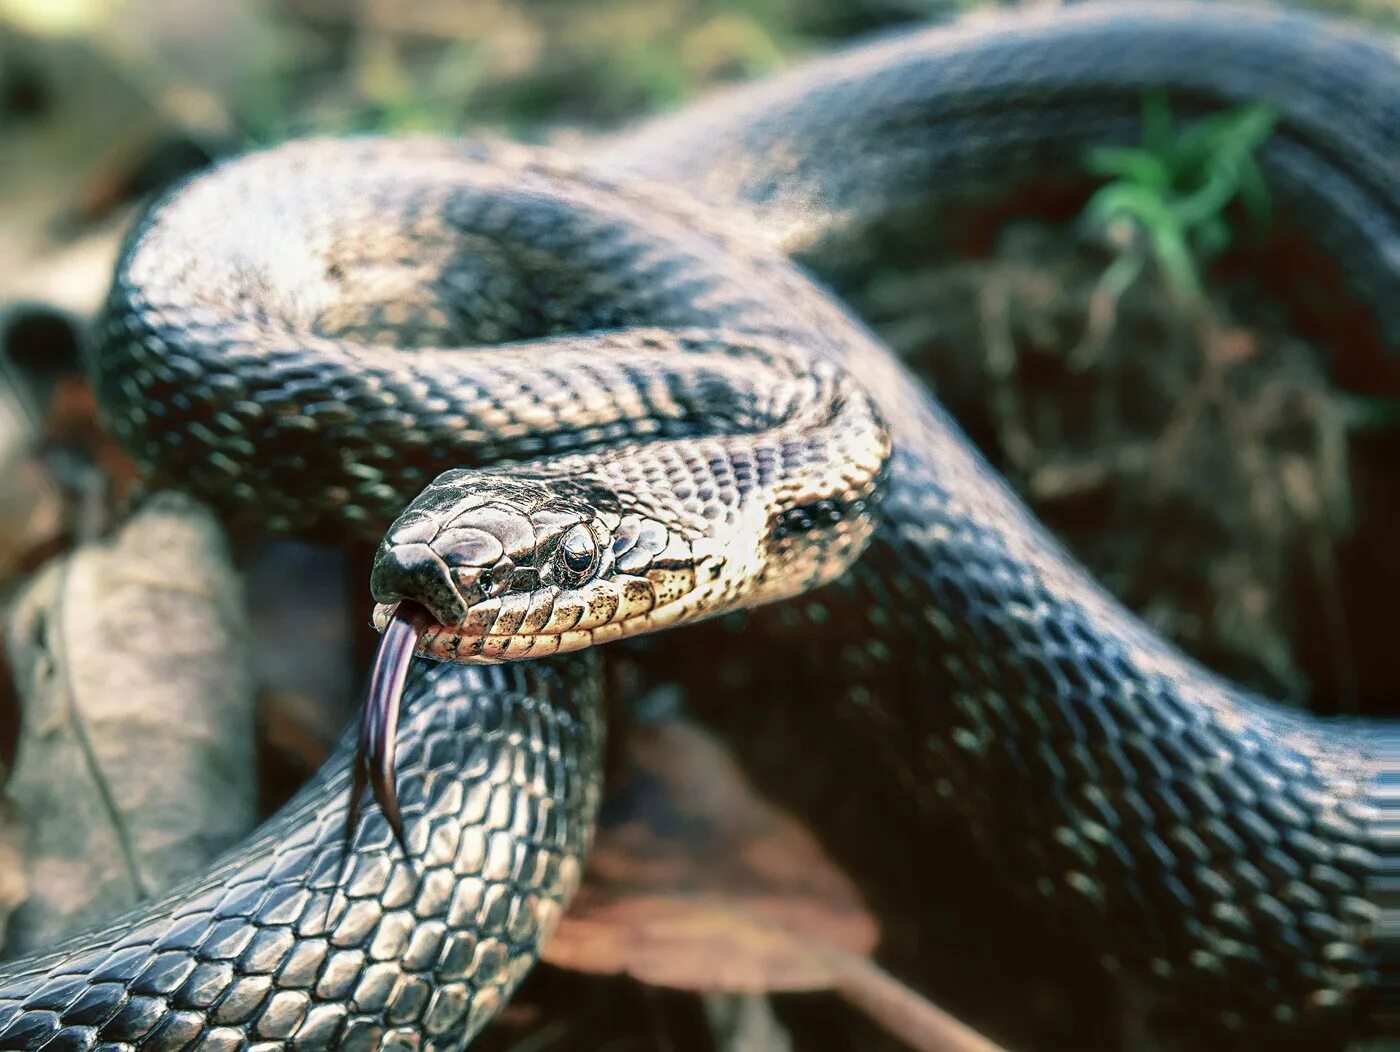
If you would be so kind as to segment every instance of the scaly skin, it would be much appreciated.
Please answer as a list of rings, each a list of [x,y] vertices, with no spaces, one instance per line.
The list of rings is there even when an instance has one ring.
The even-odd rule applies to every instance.
[[[862,710],[912,789],[958,811],[1027,896],[1198,1015],[1261,1041],[1282,1030],[1332,1040],[1355,1030],[1378,977],[1379,904],[1387,865],[1385,771],[1397,752],[1392,728],[1333,726],[1287,712],[1224,683],[1148,632],[1086,576],[1007,491],[939,408],[849,314],[783,258],[832,267],[869,226],[1071,173],[1087,143],[1132,138],[1143,90],[1172,89],[1187,110],[1262,99],[1280,110],[1279,130],[1261,157],[1278,201],[1344,269],[1393,348],[1400,277],[1400,61],[1392,44],[1324,20],[1251,8],[1091,6],[915,35],[828,60],[587,149],[576,165],[519,151],[424,142],[292,145],[195,180],[143,223],[122,260],[94,367],[110,424],[146,465],[220,505],[233,523],[324,535],[375,536],[437,472],[619,449],[634,439],[705,451],[628,477],[631,486],[719,488],[734,459],[790,414],[721,420],[720,370],[689,374],[626,331],[704,332],[707,349],[761,346],[799,368],[724,377],[746,405],[765,392],[785,404],[804,376],[854,377],[894,442],[887,464],[853,480],[882,502],[828,500],[821,515],[784,518],[812,481],[783,458],[778,476],[801,479],[745,549],[774,568],[738,605],[780,597],[792,573],[825,587],[754,616],[741,639],[818,720],[840,704]],[[351,910],[334,921],[335,966],[309,900],[287,921],[261,880],[322,900],[330,893],[329,852],[344,816],[343,781],[321,782],[215,874],[50,957],[13,964],[0,981],[0,1047],[236,1047],[291,1035],[302,1046],[457,1043],[498,1009],[572,886],[596,794],[596,740],[584,657],[535,672],[430,672],[408,691],[399,781],[410,848],[437,860],[435,893],[404,891],[383,819],[371,815],[356,842]],[[449,352],[385,349],[549,338],[578,353],[550,368],[504,351],[474,351],[463,370]],[[557,539],[515,551],[536,574],[558,553]],[[385,597],[453,601],[387,575]],[[473,534],[460,569],[491,547]],[[619,349],[636,357],[612,373],[603,360]],[[855,566],[823,565],[823,541]],[[158,939],[189,942],[166,963]],[[568,336],[622,328],[623,337]],[[446,951],[444,923],[462,939]]]

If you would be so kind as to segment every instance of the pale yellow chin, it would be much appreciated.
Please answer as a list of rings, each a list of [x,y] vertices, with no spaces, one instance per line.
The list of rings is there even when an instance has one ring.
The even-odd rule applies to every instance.
[[[471,664],[493,664],[579,651],[589,647],[669,626],[685,616],[680,604],[674,604],[675,609],[665,608],[624,621],[612,622],[589,629],[537,634],[468,634],[457,628],[435,624],[430,625],[419,638],[416,648],[417,654],[442,661]],[[374,611],[374,624],[382,631],[394,607],[379,604]]]
[[[582,650],[627,635],[622,623],[591,630],[576,630],[552,634],[466,635],[457,629],[435,625],[430,627],[419,640],[418,653],[438,660],[474,664],[493,664],[508,661],[542,657]]]
[[[459,663],[490,664],[566,653],[675,625],[693,613],[695,605],[688,594],[658,605],[658,592],[646,578],[622,578],[570,593],[551,589],[488,600],[471,608],[461,625],[430,624],[421,634],[416,649],[422,656]],[[377,603],[371,616],[374,626],[382,633],[397,608],[397,604]]]

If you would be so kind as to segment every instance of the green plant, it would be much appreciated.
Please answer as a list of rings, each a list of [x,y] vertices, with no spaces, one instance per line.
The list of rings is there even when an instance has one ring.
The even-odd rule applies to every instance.
[[[1110,180],[1093,195],[1085,209],[1085,218],[1109,234],[1111,242],[1136,249],[1123,252],[1105,274],[1105,283],[1122,291],[1137,278],[1147,258],[1153,258],[1180,297],[1192,303],[1200,298],[1199,264],[1226,249],[1235,238],[1227,208],[1237,200],[1249,220],[1260,229],[1268,221],[1268,192],[1254,155],[1273,132],[1277,114],[1265,105],[1252,105],[1206,117],[1179,129],[1175,127],[1167,98],[1154,94],[1144,100],[1141,144],[1134,147],[1099,147],[1089,152],[1085,164],[1091,174]]]

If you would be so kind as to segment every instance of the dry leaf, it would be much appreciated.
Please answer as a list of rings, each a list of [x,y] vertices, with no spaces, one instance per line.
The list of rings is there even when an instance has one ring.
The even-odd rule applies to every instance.
[[[10,623],[7,648],[25,704],[10,796],[29,826],[27,863],[32,898],[13,916],[7,952],[18,953],[93,925],[200,869],[250,830],[255,821],[254,702],[240,589],[216,521],[190,499],[164,493],[153,499],[108,542],[86,545],[39,575],[19,602]]]
[[[877,942],[878,930],[851,881],[826,856],[813,836],[799,823],[758,797],[723,748],[701,730],[681,722],[637,729],[628,743],[633,767],[607,805],[582,889],[545,953],[545,960],[575,970],[626,974],[655,985],[710,991],[752,992],[825,989],[836,979],[826,951],[867,954]]]
[[[578,971],[627,975],[654,985],[709,992],[753,993],[834,989],[896,1037],[925,1052],[996,1052],[998,1047],[895,980],[869,959],[879,931],[852,881],[829,859],[807,828],[756,794],[724,747],[700,729],[679,721],[634,729],[628,743],[630,767],[605,809],[580,892],[544,952],[545,961]]]
[[[0,360],[0,590],[5,589],[15,575],[25,568],[31,554],[53,542],[63,531],[62,503],[58,489],[45,471],[30,455],[38,436],[36,414],[21,390],[10,378],[5,361]]]
[[[60,547],[66,528],[63,500],[58,488],[42,465],[30,458],[0,463],[0,542],[0,591],[6,592],[45,555]]]
[[[29,890],[24,864],[24,830],[23,825],[10,801],[0,799],[0,945],[4,942],[10,916],[27,899]]]
[[[130,491],[137,474],[133,463],[99,427],[96,402],[88,382],[76,372],[82,338],[80,321],[61,311],[39,304],[17,304],[0,310],[0,596],[8,596],[11,587],[66,547],[73,537],[95,537],[112,502]]]
[[[118,501],[130,494],[138,481],[139,471],[131,459],[100,426],[96,397],[87,379],[79,374],[59,378],[54,385],[49,402],[43,430],[47,442],[78,451],[86,463],[101,481],[103,493]]]

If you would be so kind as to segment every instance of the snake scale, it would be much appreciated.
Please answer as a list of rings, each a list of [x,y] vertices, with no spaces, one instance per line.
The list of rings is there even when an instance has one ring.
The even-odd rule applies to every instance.
[[[1143,92],[1164,89],[1188,113],[1263,99],[1280,117],[1261,157],[1277,207],[1335,260],[1393,348],[1400,334],[1400,51],[1392,42],[1317,16],[1251,7],[1092,4],[904,35],[840,54],[562,156],[521,147],[432,140],[306,141],[230,161],[174,191],[142,219],[123,253],[90,363],[109,425],[156,479],[189,488],[242,528],[383,541],[372,580],[393,663],[406,668],[403,713],[372,709],[360,763],[349,741],[292,803],[211,872],[64,948],[6,965],[0,978],[0,1048],[19,1049],[447,1048],[470,1042],[509,998],[575,888],[599,798],[600,691],[595,643],[761,603],[742,636],[773,661],[819,657],[821,677],[802,702],[813,720],[851,708],[941,804],[959,813],[1020,892],[1153,988],[1256,1047],[1283,1033],[1324,1041],[1364,1031],[1381,987],[1382,894],[1394,865],[1385,801],[1396,736],[1384,726],[1314,720],[1232,687],[1157,638],[1094,584],[1022,506],[886,349],[813,280],[860,233],[916,207],[951,214],[965,202],[1074,173],[1088,144],[1135,139]],[[384,805],[353,824],[347,872],[339,872],[351,778],[373,781]],[[468,664],[406,661],[412,645]]]

